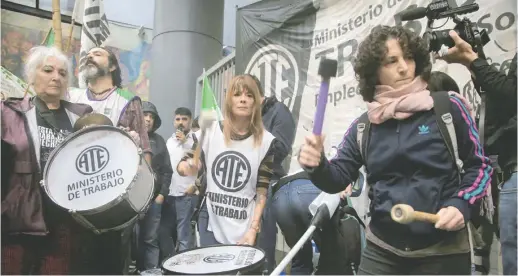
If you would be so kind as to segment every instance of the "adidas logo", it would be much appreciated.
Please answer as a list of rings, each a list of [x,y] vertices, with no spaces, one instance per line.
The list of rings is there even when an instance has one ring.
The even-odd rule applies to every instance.
[[[425,125],[422,125],[418,127],[419,132],[417,133],[421,135],[423,134],[427,134],[431,131],[429,131],[429,127]]]

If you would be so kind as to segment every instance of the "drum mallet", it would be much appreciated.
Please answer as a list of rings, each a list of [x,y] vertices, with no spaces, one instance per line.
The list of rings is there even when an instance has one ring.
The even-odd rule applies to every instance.
[[[303,246],[306,241],[311,237],[317,226],[319,226],[322,222],[330,219],[334,213],[339,203],[339,197],[337,194],[336,196],[337,200],[333,200],[321,201],[321,203],[314,215],[311,225],[295,245],[271,274],[276,276],[280,274],[282,271]],[[336,77],[337,69],[337,60],[322,59],[319,66],[318,73],[322,78],[314,121],[313,134],[321,137],[326,106],[328,101],[329,87],[331,77]],[[332,197],[336,195],[329,195]]]
[[[216,116],[215,116],[213,111],[202,111],[199,117],[199,121],[198,121],[200,128],[200,132],[201,132],[200,136],[198,140],[198,144],[194,152],[193,157],[193,164],[198,164],[200,159],[202,147],[203,144],[205,139],[206,133],[207,128],[210,127],[213,122],[216,121]]]
[[[322,78],[318,97],[316,110],[314,118],[313,134],[317,136],[322,136],[322,131],[326,106],[328,101],[329,87],[331,77],[336,77],[337,69],[337,60],[332,60],[323,58],[320,63],[318,73]],[[305,168],[306,170],[309,168]]]
[[[314,119],[313,134],[317,135],[321,135],[326,107],[328,101],[329,87],[331,77],[336,77],[337,71],[337,60],[326,59],[322,59],[320,63],[318,73],[322,78],[317,104],[316,111]]]
[[[403,204],[398,204],[393,206],[391,210],[391,216],[393,220],[399,223],[404,224],[408,224],[415,221],[427,222],[435,224],[439,219],[439,215],[424,212],[416,211],[409,205]]]

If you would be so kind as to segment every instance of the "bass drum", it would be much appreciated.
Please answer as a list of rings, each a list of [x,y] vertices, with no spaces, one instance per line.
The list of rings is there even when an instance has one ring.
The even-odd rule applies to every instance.
[[[236,245],[217,245],[206,247],[193,249],[184,251],[165,260],[162,266],[166,275],[238,275],[242,274],[247,275],[262,275],[265,259],[265,253],[260,249],[252,246]]]
[[[154,193],[154,176],[151,168],[144,158],[141,150],[135,143],[131,136],[119,128],[108,126],[92,126],[76,132],[65,139],[51,154],[44,170],[42,184],[46,193],[54,203],[70,212],[74,219],[86,227],[99,234],[105,232],[123,229],[130,225],[142,214],[146,212]]]

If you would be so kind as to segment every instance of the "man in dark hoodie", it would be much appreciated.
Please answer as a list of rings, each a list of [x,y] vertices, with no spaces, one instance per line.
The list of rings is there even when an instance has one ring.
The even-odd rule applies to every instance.
[[[275,139],[274,173],[272,177],[272,184],[276,182],[282,177],[286,175],[289,168],[288,166],[283,167],[283,162],[289,163],[290,158],[286,158],[290,155],[296,129],[295,122],[290,111],[287,106],[277,100],[275,95],[266,98],[260,82],[256,76],[249,75],[255,80],[262,98],[262,119],[265,129],[274,135]],[[268,197],[266,206],[263,212],[263,223],[262,230],[260,234],[258,244],[266,253],[267,265],[268,273],[272,272],[275,267],[275,257],[276,235],[277,231],[275,215],[271,207],[272,197],[272,185],[270,185],[268,191]]]
[[[168,152],[165,141],[160,135],[154,132],[161,126],[161,121],[156,108],[151,102],[142,102],[142,108],[144,115],[145,127],[147,128],[151,149],[153,154],[152,161],[152,168],[155,175],[155,186],[154,201],[150,206],[145,216],[140,222],[139,226],[140,230],[138,242],[138,247],[137,270],[142,271],[159,267],[159,258],[158,233],[161,216],[161,206],[165,198],[169,193],[169,186],[173,173]]]

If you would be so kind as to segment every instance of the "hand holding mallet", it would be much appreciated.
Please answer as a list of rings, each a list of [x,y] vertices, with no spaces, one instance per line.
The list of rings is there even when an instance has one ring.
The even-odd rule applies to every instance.
[[[408,224],[415,221],[427,222],[435,224],[439,219],[439,215],[424,212],[416,211],[410,206],[405,204],[398,204],[393,206],[391,210],[391,216],[393,220],[399,223],[404,224]]]

